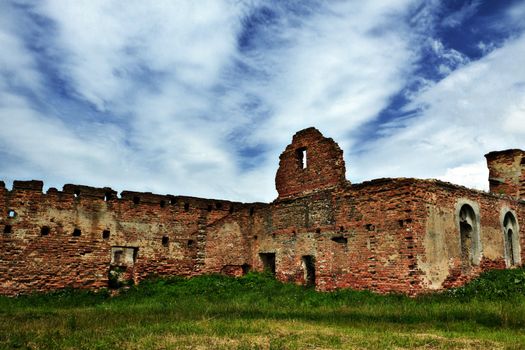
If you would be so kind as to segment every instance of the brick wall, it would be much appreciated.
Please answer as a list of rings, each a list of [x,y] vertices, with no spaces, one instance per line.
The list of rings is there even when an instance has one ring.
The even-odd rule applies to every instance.
[[[61,191],[52,188],[43,194],[41,181],[15,181],[10,192],[0,181],[0,293],[9,295],[53,290],[70,287],[95,289],[108,286],[111,282],[137,282],[149,276],[192,276],[205,273],[220,273],[239,276],[251,270],[273,269],[280,280],[301,284],[314,284],[318,290],[328,291],[340,288],[368,289],[380,292],[399,292],[411,294],[461,285],[485,270],[521,265],[525,242],[521,221],[525,214],[525,202],[504,194],[482,192],[434,180],[400,179],[380,179],[352,185],[344,179],[345,167],[341,150],[332,139],[324,138],[317,129],[309,128],[297,133],[282,155],[276,179],[279,196],[273,203],[243,203],[188,197],[124,191],[119,196],[112,189],[66,184]],[[501,176],[506,187],[499,187],[503,193],[514,194],[517,188],[508,181],[522,164],[518,157],[504,152],[496,156],[488,154],[491,176]],[[517,220],[508,224],[507,213]]]

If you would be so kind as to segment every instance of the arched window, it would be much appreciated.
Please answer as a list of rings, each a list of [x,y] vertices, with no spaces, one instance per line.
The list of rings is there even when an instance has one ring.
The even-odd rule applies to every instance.
[[[503,221],[503,229],[505,249],[505,259],[508,267],[520,264],[521,261],[519,245],[518,228],[517,220],[512,212],[508,211],[505,215]]]
[[[461,249],[461,255],[462,267],[468,270],[473,265],[478,265],[481,257],[481,252],[479,232],[479,218],[473,208],[468,204],[463,204],[460,209],[459,214],[460,243]]]

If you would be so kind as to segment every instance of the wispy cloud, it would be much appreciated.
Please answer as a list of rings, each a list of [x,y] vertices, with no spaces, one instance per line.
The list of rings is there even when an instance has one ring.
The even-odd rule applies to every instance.
[[[378,176],[436,176],[460,182],[472,173],[471,183],[481,187],[480,154],[486,150],[521,146],[524,72],[514,57],[523,57],[523,42],[517,17],[520,6],[506,8],[503,22],[512,24],[515,33],[503,42],[482,42],[490,47],[485,58],[474,60],[440,36],[440,28],[459,27],[480,10],[480,3],[473,2],[452,13],[438,1],[399,0],[386,2],[307,1],[303,2],[256,1],[158,1],[153,4],[142,2],[94,1],[74,2],[52,1],[33,2],[21,0],[0,4],[0,123],[1,178],[43,178],[50,187],[70,182],[127,189],[245,200],[272,200],[276,195],[273,182],[279,155],[295,131],[313,125],[340,142],[345,151],[350,179],[357,181]]]

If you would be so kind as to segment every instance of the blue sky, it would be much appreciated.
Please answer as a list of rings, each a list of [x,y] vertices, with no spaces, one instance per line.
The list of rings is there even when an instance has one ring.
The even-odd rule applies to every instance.
[[[230,0],[168,1],[91,1],[19,1],[0,2],[0,177],[10,186],[13,179],[44,179],[46,189],[69,183],[133,190],[248,201],[272,201],[276,196],[274,181],[279,155],[297,130],[314,125],[344,149],[348,179],[355,183],[379,177],[437,178],[475,188],[486,189],[488,175],[483,155],[491,150],[525,147],[525,1],[425,1],[405,0],[377,1],[241,1]]]

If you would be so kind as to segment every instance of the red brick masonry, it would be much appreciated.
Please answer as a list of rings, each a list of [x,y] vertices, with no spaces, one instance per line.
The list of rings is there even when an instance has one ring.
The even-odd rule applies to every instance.
[[[525,217],[525,202],[520,199],[525,192],[525,153],[519,149],[488,153],[491,194],[435,180],[404,179],[380,179],[352,185],[345,178],[345,165],[342,151],[332,139],[323,137],[316,128],[308,128],[295,134],[292,142],[281,155],[276,181],[279,197],[272,203],[240,203],[227,201],[124,191],[119,195],[109,188],[95,188],[77,185],[65,185],[62,191],[52,188],[42,194],[42,181],[15,181],[10,192],[0,183],[0,294],[12,295],[72,287],[95,289],[107,287],[111,280],[137,282],[149,276],[191,276],[207,273],[221,273],[238,276],[250,270],[271,269],[280,280],[303,284],[314,284],[319,291],[349,288],[413,294],[461,285],[485,270],[522,265],[521,256],[525,243],[520,227],[521,218]]]

